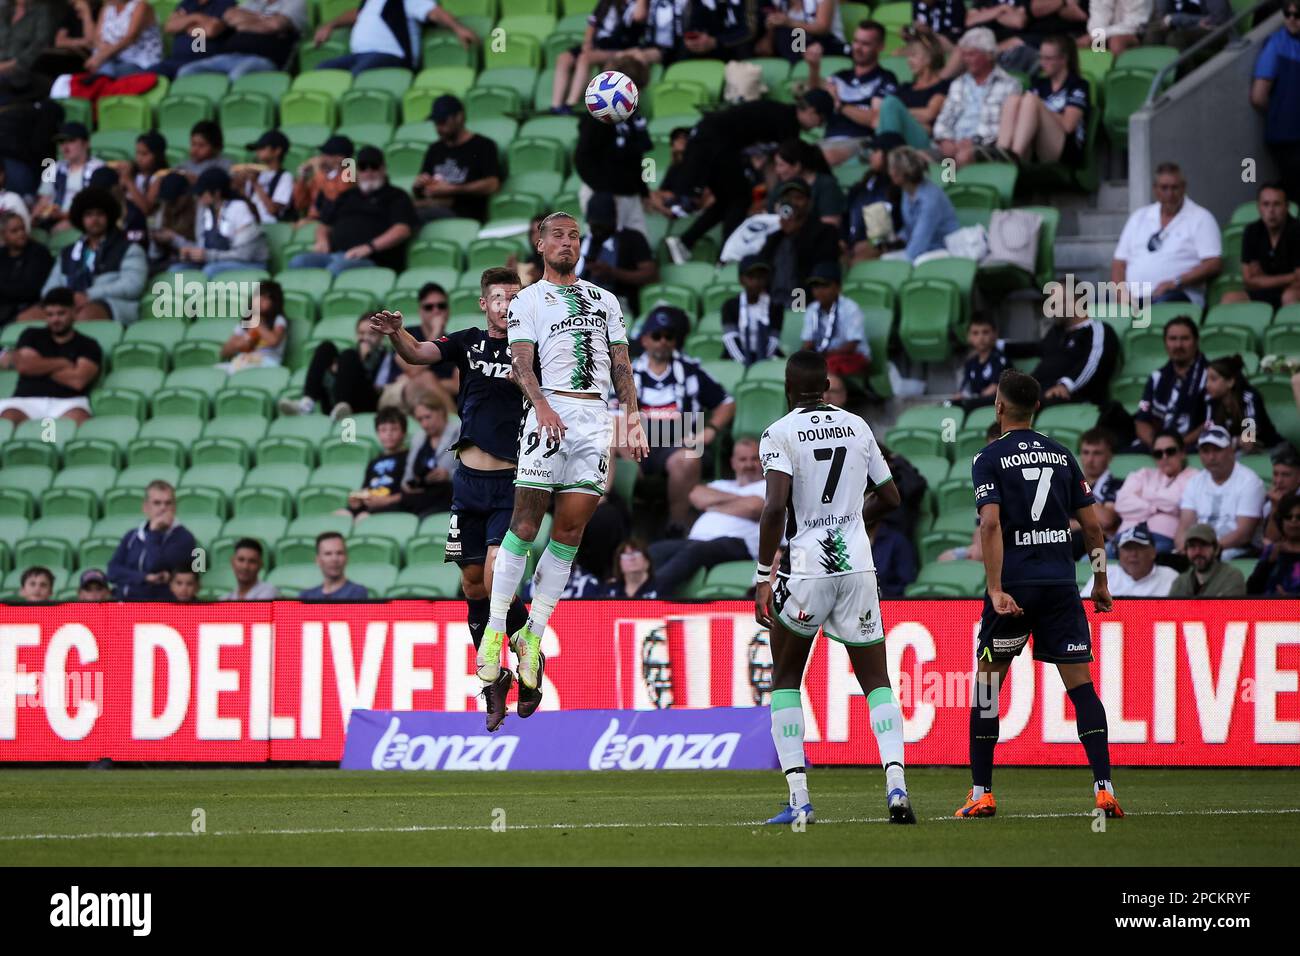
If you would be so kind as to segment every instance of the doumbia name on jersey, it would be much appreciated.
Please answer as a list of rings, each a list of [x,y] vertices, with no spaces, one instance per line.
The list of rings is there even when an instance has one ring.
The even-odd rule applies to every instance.
[[[1014,531],[1014,544],[1021,546],[1067,543],[1070,539],[1070,532],[1066,529],[1049,529],[1051,530]]]
[[[999,459],[1000,467],[1005,469],[1019,466],[1039,464],[1053,464],[1065,466],[1069,466],[1069,457],[1062,453],[1047,451],[1029,451],[1005,456]]]
[[[823,440],[856,437],[856,433],[850,425],[836,425],[831,427],[802,430],[797,430],[797,440],[801,443]]]

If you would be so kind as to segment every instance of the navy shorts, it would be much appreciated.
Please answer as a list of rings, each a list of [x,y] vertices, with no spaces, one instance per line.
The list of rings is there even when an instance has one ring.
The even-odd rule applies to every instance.
[[[500,545],[509,529],[514,506],[514,469],[491,471],[479,470],[460,464],[453,476],[453,493],[449,527],[444,562],[462,565],[480,565],[485,563],[489,546]]]
[[[1005,586],[1005,591],[1013,597],[1024,613],[1019,617],[995,614],[991,600],[986,592],[977,649],[977,659],[994,662],[1011,660],[1019,654],[1032,633],[1034,660],[1054,663],[1089,663],[1093,660],[1089,628],[1077,587],[1065,584],[1022,584]]]

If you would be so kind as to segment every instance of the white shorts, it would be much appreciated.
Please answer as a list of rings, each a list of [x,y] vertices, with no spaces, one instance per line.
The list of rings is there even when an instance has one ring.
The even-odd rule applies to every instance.
[[[815,638],[820,627],[827,637],[847,645],[866,646],[883,641],[884,635],[875,571],[865,571],[832,576],[789,578],[778,577],[774,592],[774,609],[783,624],[794,633],[807,638]]]
[[[577,492],[599,496],[604,494],[608,477],[613,429],[613,419],[606,402],[600,398],[580,399],[559,395],[549,395],[546,399],[565,424],[565,436],[557,441],[540,433],[534,408],[530,407],[522,428],[515,482],[516,487],[540,488],[556,492]]]
[[[10,410],[18,410],[30,420],[57,419],[74,410],[80,410],[89,414],[91,410],[89,399],[85,397],[61,398],[36,397],[0,399],[0,413]]]

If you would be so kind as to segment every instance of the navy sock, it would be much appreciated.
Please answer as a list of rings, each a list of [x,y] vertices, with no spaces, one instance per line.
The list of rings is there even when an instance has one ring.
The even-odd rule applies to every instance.
[[[516,595],[508,610],[506,620],[507,626],[506,635],[513,635],[523,628],[528,623],[528,613],[521,599]]]
[[[995,703],[994,707],[982,707],[978,701],[971,707],[970,718],[970,757],[973,785],[984,787],[987,792],[991,790],[995,747],[1000,733],[1000,720]]]
[[[468,627],[476,650],[479,648],[485,628],[488,622],[490,609],[490,598],[485,598],[479,599],[466,599],[468,611],[467,616]]]
[[[1085,749],[1095,781],[1108,781],[1112,778],[1108,749],[1108,734],[1106,713],[1091,681],[1067,691],[1076,712],[1076,720],[1079,738]]]

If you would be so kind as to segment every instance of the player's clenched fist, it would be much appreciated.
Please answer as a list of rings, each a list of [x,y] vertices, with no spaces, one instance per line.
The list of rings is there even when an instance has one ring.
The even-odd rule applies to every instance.
[[[1022,614],[1022,610],[1012,596],[1004,591],[991,591],[989,595],[995,611],[998,615],[1007,615],[1018,616]]]
[[[381,310],[372,314],[370,318],[370,329],[385,335],[392,335],[402,328],[402,316],[400,311]]]
[[[755,618],[760,625],[771,628],[772,624],[772,616],[771,611],[773,592],[771,583],[767,581],[762,581],[756,584],[755,597]]]
[[[1093,589],[1091,595],[1096,612],[1101,613],[1109,612],[1113,607],[1113,600],[1108,588],[1108,585],[1103,583],[1094,583]]]

